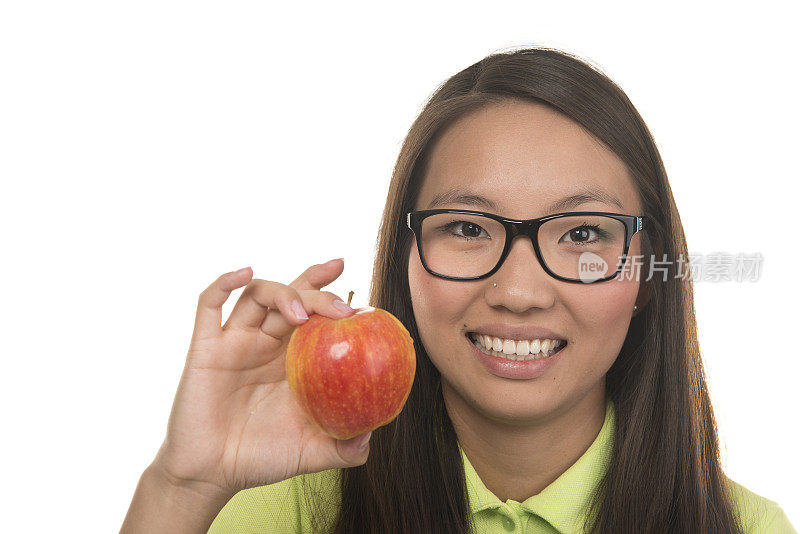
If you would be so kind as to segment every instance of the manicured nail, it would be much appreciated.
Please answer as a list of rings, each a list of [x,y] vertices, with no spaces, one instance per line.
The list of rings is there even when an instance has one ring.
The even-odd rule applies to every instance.
[[[239,274],[245,271],[251,267],[248,266],[233,272],[234,275]]]
[[[364,435],[358,440],[357,445],[358,450],[362,451],[366,449],[367,449],[370,437],[371,437],[372,432],[371,431]]]
[[[307,320],[308,317],[302,305],[299,300],[294,300],[291,304],[291,308],[298,319]]]
[[[340,260],[344,261],[344,258],[337,258],[335,259],[329,260],[329,261],[325,263],[328,264],[338,260]]]
[[[354,312],[355,310],[340,299],[335,299],[333,302],[333,306],[344,313],[345,313],[349,314]]]

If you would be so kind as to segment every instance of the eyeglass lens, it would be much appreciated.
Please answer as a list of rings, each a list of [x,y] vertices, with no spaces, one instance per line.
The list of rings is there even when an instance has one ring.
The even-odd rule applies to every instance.
[[[623,222],[607,216],[591,215],[578,215],[551,219],[542,224],[538,232],[538,241],[543,260],[549,270],[561,277],[585,282],[610,276],[617,270],[626,243],[626,229]],[[438,274],[451,277],[466,278],[481,276],[492,270],[497,264],[502,254],[506,237],[505,225],[495,220],[484,216],[465,214],[441,213],[429,216],[423,220],[421,227],[422,254],[429,268]]]

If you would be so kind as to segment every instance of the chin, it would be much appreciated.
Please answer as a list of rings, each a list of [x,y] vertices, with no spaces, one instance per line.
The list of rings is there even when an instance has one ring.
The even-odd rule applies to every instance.
[[[466,393],[462,391],[456,391],[472,409],[488,419],[507,425],[525,425],[535,423],[549,417],[558,404],[553,391],[545,391],[529,382],[493,379],[472,380]],[[480,392],[476,394],[471,392],[476,387],[480,387]],[[554,388],[552,380],[547,386]]]

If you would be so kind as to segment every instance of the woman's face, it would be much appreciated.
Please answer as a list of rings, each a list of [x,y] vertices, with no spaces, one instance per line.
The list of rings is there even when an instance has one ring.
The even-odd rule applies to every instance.
[[[454,281],[435,277],[424,270],[414,241],[409,258],[409,283],[415,319],[425,349],[442,376],[444,396],[456,394],[473,409],[492,420],[518,424],[538,421],[573,405],[588,394],[604,395],[605,374],[616,358],[626,336],[640,284],[633,276],[591,284],[573,283],[557,280],[543,271],[528,237],[515,238],[505,262],[495,274],[482,280]],[[453,189],[487,198],[497,206],[497,210],[457,203],[436,207],[485,211],[515,219],[530,219],[550,214],[547,207],[563,198],[595,191],[617,199],[620,205],[591,199],[557,211],[597,211],[641,215],[641,206],[633,183],[620,159],[572,120],[541,104],[508,100],[500,104],[491,104],[455,122],[435,143],[415,210],[427,209],[433,197]],[[516,327],[541,327],[557,333],[568,344],[537,377],[531,378],[511,378],[484,365],[467,335],[490,323]],[[639,232],[632,239],[628,255],[641,255]]]

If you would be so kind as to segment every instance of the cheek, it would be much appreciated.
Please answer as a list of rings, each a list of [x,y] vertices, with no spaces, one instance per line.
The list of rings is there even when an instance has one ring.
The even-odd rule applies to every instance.
[[[472,286],[469,282],[450,281],[433,276],[423,268],[415,243],[410,254],[408,267],[409,279],[409,287],[414,315],[422,342],[431,358],[436,364],[437,355],[449,355],[452,351],[446,350],[460,334],[460,319],[474,297]]]
[[[636,284],[611,280],[593,285],[598,287],[584,286],[564,298],[564,304],[570,317],[570,340],[567,349],[571,357],[561,361],[565,364],[559,369],[559,381],[563,380],[562,384],[572,384],[574,389],[587,391],[603,378],[616,360],[625,341],[637,292]]]
[[[610,366],[621,348],[628,331],[639,287],[638,280],[618,279],[591,285],[578,285],[562,295],[562,299],[574,323],[573,337],[576,349],[580,345],[580,354],[585,354],[603,361]]]
[[[564,298],[565,302],[579,326],[589,327],[591,331],[600,328],[606,328],[626,331],[636,298],[638,288],[636,283],[611,281],[598,284],[594,287],[587,286]]]
[[[409,275],[409,289],[415,316],[420,329],[432,322],[442,322],[447,318],[456,314],[458,310],[463,308],[468,299],[466,284],[462,282],[450,281],[430,275],[423,267],[415,244],[413,244],[409,259],[408,271]]]

